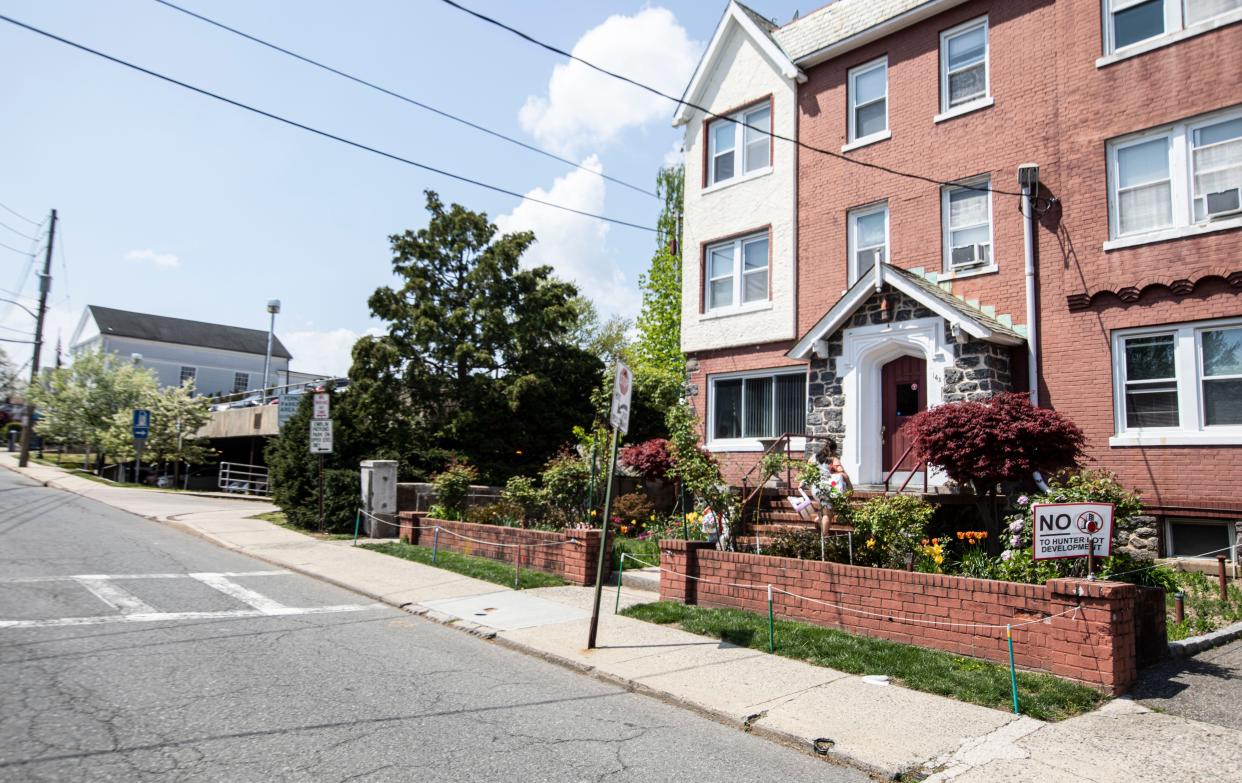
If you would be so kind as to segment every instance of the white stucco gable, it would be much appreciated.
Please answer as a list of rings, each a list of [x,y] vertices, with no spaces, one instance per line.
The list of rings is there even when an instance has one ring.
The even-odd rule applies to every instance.
[[[773,25],[734,1],[729,4],[685,94],[685,100],[700,108],[681,105],[676,122],[684,131],[685,173],[683,247],[682,350],[688,353],[793,339],[796,335],[796,145],[788,141],[797,137],[797,84],[801,75],[770,37]],[[733,295],[722,300],[706,296],[705,265],[712,249],[733,245]],[[738,128],[726,151],[733,159],[722,179],[709,170],[713,128]],[[742,281],[755,282],[753,277],[742,277],[747,264],[762,264],[758,242],[767,241],[766,287],[742,289]],[[741,157],[748,137],[751,151],[768,134],[768,150],[759,152],[761,163]],[[767,128],[745,125],[745,118],[757,111]]]
[[[691,106],[700,102],[713,73],[720,67],[720,59],[726,50],[725,39],[735,29],[749,38],[754,45],[784,78],[802,83],[807,78],[778,45],[767,30],[763,29],[755,14],[736,2],[731,0],[726,8],[700,61],[682,97],[682,102],[678,107],[673,123],[674,127],[683,125],[692,119],[696,110]]]

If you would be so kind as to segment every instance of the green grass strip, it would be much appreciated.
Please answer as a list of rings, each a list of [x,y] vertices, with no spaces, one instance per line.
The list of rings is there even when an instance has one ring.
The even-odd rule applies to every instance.
[[[777,620],[775,624],[775,654],[854,674],[884,674],[905,687],[997,709],[1012,710],[1009,667],[945,652],[855,635],[802,622]],[[676,625],[691,633],[717,638],[739,646],[768,651],[768,617],[736,609],[715,609],[662,601],[632,606],[622,611],[623,615],[658,624]],[[1050,675],[1019,671],[1017,677],[1022,713],[1042,720],[1057,721],[1094,709],[1105,697],[1093,688]]]
[[[465,555],[440,549],[438,553],[437,562],[433,564],[431,547],[401,543],[360,544],[359,547],[458,573],[473,578],[509,587],[514,585],[514,569],[512,564],[475,556]],[[569,584],[559,576],[529,569],[522,569],[519,583],[522,589],[557,586]]]

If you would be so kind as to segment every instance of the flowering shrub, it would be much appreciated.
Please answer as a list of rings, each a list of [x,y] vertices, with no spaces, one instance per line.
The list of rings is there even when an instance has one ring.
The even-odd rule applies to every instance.
[[[622,448],[618,459],[623,465],[636,471],[645,479],[652,480],[661,480],[666,479],[673,464],[673,460],[668,447],[668,440],[657,438]]]
[[[894,568],[904,567],[906,554],[914,553],[921,539],[925,538],[925,531],[933,513],[932,506],[920,498],[907,495],[872,498],[852,511],[852,518],[855,528],[855,542],[862,541],[862,546],[855,549],[856,563]]]
[[[613,500],[611,514],[612,521],[617,525],[621,533],[625,535],[641,533],[646,523],[654,520],[654,510],[651,501],[642,492],[634,492],[619,496]]]

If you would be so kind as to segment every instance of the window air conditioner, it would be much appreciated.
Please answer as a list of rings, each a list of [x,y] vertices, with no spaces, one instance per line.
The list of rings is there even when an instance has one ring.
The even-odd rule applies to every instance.
[[[985,265],[990,262],[990,244],[976,243],[952,248],[951,255],[951,264],[954,269],[967,269]]]
[[[1209,219],[1227,216],[1239,213],[1242,209],[1242,188],[1235,187],[1227,190],[1206,194],[1205,198],[1207,215]]]

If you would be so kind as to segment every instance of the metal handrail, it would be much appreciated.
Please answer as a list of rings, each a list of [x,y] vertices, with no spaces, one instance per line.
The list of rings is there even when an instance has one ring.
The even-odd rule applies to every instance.
[[[893,477],[899,470],[916,445],[916,441],[912,441],[905,451],[894,465],[889,471],[884,480],[884,487],[885,493],[889,491],[891,481]],[[928,463],[925,459],[922,463],[923,469],[923,477],[924,493],[928,492]],[[911,470],[906,477],[897,491],[899,494],[905,490],[914,475],[915,471]]]
[[[220,490],[227,492],[236,492],[251,493],[266,496],[270,494],[269,485],[269,470],[265,466],[226,462],[220,462],[219,467],[217,484]]]

